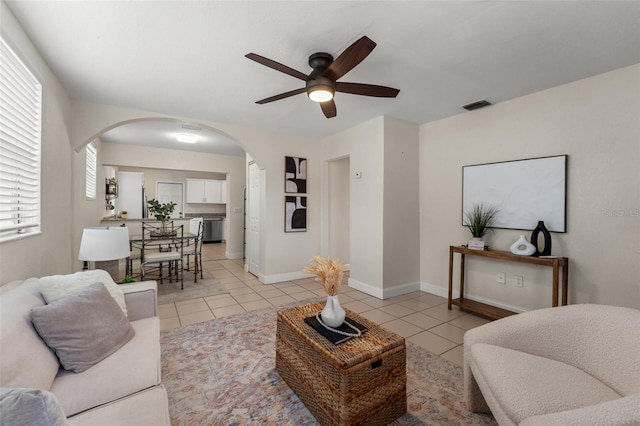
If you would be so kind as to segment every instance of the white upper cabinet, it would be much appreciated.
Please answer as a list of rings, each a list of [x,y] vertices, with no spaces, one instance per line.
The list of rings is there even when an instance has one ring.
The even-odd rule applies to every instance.
[[[198,203],[221,204],[226,204],[227,192],[227,185],[226,180],[215,180],[193,179],[186,179],[187,187],[187,203]]]

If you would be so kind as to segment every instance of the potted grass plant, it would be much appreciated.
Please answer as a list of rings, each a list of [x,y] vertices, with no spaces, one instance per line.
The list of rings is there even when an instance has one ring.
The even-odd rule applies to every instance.
[[[490,228],[494,225],[499,213],[498,209],[492,206],[486,206],[482,203],[477,203],[472,205],[471,209],[464,213],[465,219],[464,225],[468,228],[472,235],[472,239],[468,242],[468,248],[473,249],[484,250],[485,246],[484,237]]]

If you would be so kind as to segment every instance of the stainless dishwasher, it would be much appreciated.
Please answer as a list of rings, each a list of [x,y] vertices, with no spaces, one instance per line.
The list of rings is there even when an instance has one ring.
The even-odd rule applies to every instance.
[[[202,219],[204,224],[203,239],[203,243],[216,242],[221,242],[222,238],[222,217],[206,217]]]

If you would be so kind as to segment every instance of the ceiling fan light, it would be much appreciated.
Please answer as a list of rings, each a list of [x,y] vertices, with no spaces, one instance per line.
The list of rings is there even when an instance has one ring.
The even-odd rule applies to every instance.
[[[312,101],[317,102],[326,102],[332,100],[334,95],[334,92],[332,88],[327,86],[316,86],[308,91],[308,96]]]
[[[178,142],[187,143],[192,144],[197,142],[198,140],[198,136],[189,134],[178,134],[177,139]]]

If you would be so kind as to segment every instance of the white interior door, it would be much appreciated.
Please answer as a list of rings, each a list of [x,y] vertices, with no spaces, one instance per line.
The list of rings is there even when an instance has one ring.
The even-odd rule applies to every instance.
[[[247,259],[248,271],[254,275],[258,276],[260,268],[260,261],[259,263],[260,254],[259,246],[260,238],[260,171],[258,167],[255,163],[249,163],[249,188],[247,200],[248,204],[249,222],[249,231],[248,242]]]
[[[184,184],[181,182],[166,182],[156,181],[156,199],[162,204],[170,202],[176,203],[176,206],[170,218],[181,218],[184,210]]]

